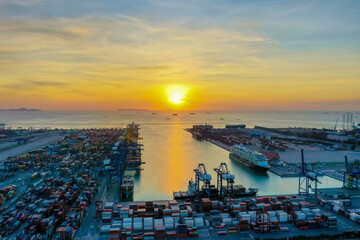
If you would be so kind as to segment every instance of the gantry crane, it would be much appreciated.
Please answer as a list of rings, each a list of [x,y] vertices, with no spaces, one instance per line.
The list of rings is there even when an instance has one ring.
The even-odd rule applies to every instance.
[[[317,184],[320,183],[321,183],[318,179],[318,178],[317,174],[308,167],[304,160],[304,151],[302,148],[301,152],[302,168],[302,169],[300,173],[299,174],[299,186],[298,191],[299,189],[299,194],[306,195],[308,196],[310,193],[311,184],[313,183],[315,184],[315,188],[313,189],[315,193],[315,197],[317,198]]]
[[[196,197],[199,197],[200,195],[200,181],[202,181],[204,185],[205,189],[204,189],[206,194],[210,199],[210,183],[212,179],[211,175],[207,173],[205,166],[202,162],[198,166],[198,168],[194,169],[195,174],[196,172],[195,179],[195,187]]]
[[[351,189],[358,188],[358,182],[360,175],[360,162],[359,160],[355,160],[354,162],[349,164],[348,161],[347,156],[345,156],[345,161],[346,169],[344,173],[343,183],[343,187],[346,188]]]
[[[221,163],[219,167],[218,168],[214,168],[214,170],[217,174],[217,189],[220,195],[220,198],[224,197],[223,180],[224,180],[227,182],[225,194],[229,195],[231,196],[233,192],[233,186],[235,178],[235,175],[229,173],[231,172],[229,171],[226,163]]]

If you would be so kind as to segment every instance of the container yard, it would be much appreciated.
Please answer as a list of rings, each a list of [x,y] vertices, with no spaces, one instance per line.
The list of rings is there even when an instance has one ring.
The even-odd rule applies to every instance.
[[[357,229],[360,224],[359,205],[356,199],[354,203],[349,199],[332,200],[320,199],[306,199],[301,196],[267,196],[252,198],[237,199],[226,197],[221,201],[204,198],[191,202],[174,200],[164,201],[124,202],[103,202],[100,213],[93,224],[93,229],[89,234],[89,231],[81,231],[74,239],[81,239],[90,236],[100,239],[175,239],[179,238],[222,239],[234,239],[238,238],[251,239],[282,238],[295,236],[314,235],[339,236],[346,232],[349,236],[358,237]]]

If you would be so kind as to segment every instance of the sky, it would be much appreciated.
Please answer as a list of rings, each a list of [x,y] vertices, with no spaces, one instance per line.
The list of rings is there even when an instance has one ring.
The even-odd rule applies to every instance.
[[[150,0],[146,1],[128,0],[0,0],[0,108],[13,108],[24,107],[48,110],[112,110],[120,108],[199,110],[313,110],[360,111],[360,0],[293,1],[281,0],[225,0],[221,1],[205,0]]]

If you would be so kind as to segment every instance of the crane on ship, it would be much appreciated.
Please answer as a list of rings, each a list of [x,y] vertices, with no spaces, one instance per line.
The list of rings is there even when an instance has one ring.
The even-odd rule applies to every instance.
[[[344,173],[343,183],[343,187],[346,188],[351,189],[358,188],[358,182],[360,175],[360,161],[358,160],[356,160],[352,163],[348,163],[348,159],[346,155],[345,157],[345,163],[346,169]]]
[[[315,194],[315,198],[317,198],[318,189],[317,188],[317,184],[322,182],[318,181],[318,176],[310,167],[309,168],[305,162],[304,157],[304,151],[305,150],[301,149],[301,166],[302,168],[299,174],[299,182],[298,191],[299,195],[304,195],[309,196],[311,187],[312,182],[313,183],[315,184],[315,188],[313,190]]]
[[[224,193],[231,196],[233,192],[233,186],[235,178],[235,175],[229,173],[231,172],[229,171],[226,163],[221,163],[219,167],[218,168],[214,168],[214,170],[217,174],[217,189],[220,195],[220,198],[224,197]],[[226,187],[226,189],[223,188],[223,180],[224,180],[227,182]]]
[[[205,192],[210,199],[210,183],[212,179],[211,175],[207,173],[205,165],[202,163],[201,162],[195,170],[194,168],[195,175],[195,191],[196,197],[199,197],[200,195],[200,182],[203,182],[203,184]]]

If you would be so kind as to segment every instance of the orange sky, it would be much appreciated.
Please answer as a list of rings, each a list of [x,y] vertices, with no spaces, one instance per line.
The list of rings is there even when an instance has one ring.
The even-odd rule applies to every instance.
[[[334,3],[319,2],[306,4],[284,2],[278,6],[255,3],[235,3],[219,6],[211,0],[208,7],[195,2],[190,10],[184,3],[157,1],[144,1],[144,7],[140,10],[130,4],[121,3],[113,10],[108,2],[98,3],[89,0],[88,8],[70,2],[66,7],[43,1],[29,1],[28,5],[15,0],[12,4],[20,5],[24,12],[13,11],[5,0],[0,5],[5,10],[0,19],[0,108],[13,108],[24,107],[48,110],[112,110],[120,108],[170,109],[187,110],[360,110],[360,52],[358,42],[360,29],[358,15],[352,11],[356,6],[339,7]],[[181,104],[174,104],[169,101],[168,89],[176,85],[180,92],[186,89]],[[49,16],[43,16],[41,10],[50,9]],[[329,14],[318,11],[326,6]],[[241,7],[246,7],[247,11],[243,12]]]

